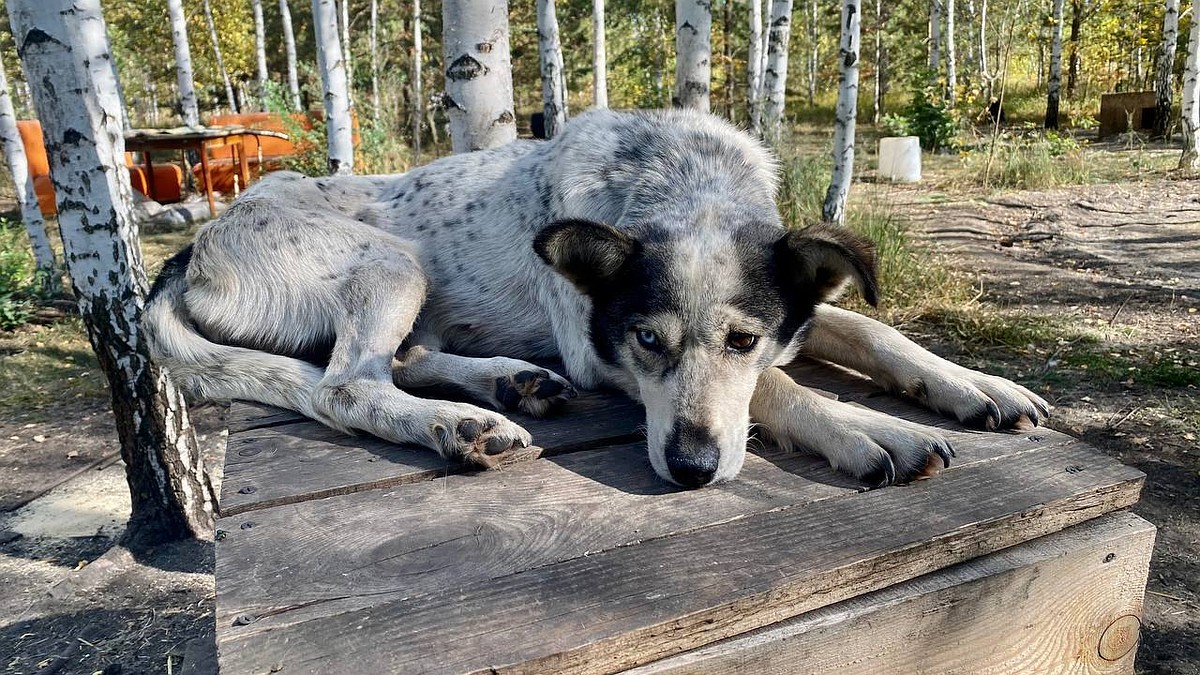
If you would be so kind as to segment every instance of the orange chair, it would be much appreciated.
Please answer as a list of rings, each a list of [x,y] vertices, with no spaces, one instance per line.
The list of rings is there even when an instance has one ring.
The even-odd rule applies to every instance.
[[[45,217],[53,216],[57,213],[54,188],[51,179],[41,125],[38,120],[18,120],[17,125],[21,136],[40,209]],[[182,196],[183,172],[179,165],[165,163],[154,165],[153,177],[156,200],[163,203],[179,202]],[[125,153],[125,159],[129,170],[131,187],[144,195],[149,195],[148,183],[144,167],[133,162],[132,153]]]

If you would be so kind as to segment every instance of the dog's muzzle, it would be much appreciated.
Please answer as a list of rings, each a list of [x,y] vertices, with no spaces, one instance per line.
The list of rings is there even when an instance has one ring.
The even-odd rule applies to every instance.
[[[717,440],[705,429],[692,423],[679,421],[675,425],[664,449],[666,461],[672,480],[686,487],[700,487],[706,485],[712,481],[718,469],[720,457],[720,450]]]

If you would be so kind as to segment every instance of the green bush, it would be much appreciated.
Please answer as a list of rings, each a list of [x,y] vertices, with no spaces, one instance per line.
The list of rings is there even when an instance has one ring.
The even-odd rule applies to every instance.
[[[899,115],[894,113],[883,116],[881,122],[887,133],[894,136],[917,136],[923,149],[933,152],[955,149],[960,122],[954,109],[934,102],[932,93],[926,89],[916,89],[912,93],[910,102]]]
[[[22,226],[0,218],[0,330],[11,330],[27,322],[32,315],[39,288],[37,273],[29,241]]]

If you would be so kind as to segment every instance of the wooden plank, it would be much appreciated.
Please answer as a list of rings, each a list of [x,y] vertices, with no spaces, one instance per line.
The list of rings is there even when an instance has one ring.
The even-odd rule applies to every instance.
[[[1156,527],[1124,510],[906,582],[804,614],[793,619],[672,658],[628,671],[627,675],[670,675],[742,673],[873,675],[968,674],[1132,674],[1138,626]]]
[[[471,471],[457,462],[448,462],[429,449],[413,446],[400,446],[369,436],[351,437],[311,421],[287,422],[283,415],[280,422],[230,435],[220,501],[221,515],[229,516],[267,507],[371,489],[391,487]],[[509,415],[531,433],[538,446],[517,454],[519,460],[592,448],[609,443],[631,440],[638,437],[637,428],[645,418],[640,406],[626,398],[608,394],[588,393],[571,402],[571,413],[539,419],[520,414]],[[270,416],[276,408],[259,407]],[[239,420],[247,420],[244,409],[239,410]]]
[[[514,465],[500,473],[452,476],[430,483],[407,485],[402,489],[261,510],[219,520],[223,538],[217,549],[218,619],[242,615],[257,617],[256,629],[279,626],[373,604],[427,589],[479,581],[647,539],[699,528],[743,516],[861,490],[858,483],[832,471],[821,458],[777,451],[749,457],[737,481],[699,491],[678,491],[659,479],[649,467],[643,444],[631,444],[589,453],[574,453],[546,461]],[[973,464],[1079,442],[1054,432],[1036,435],[955,434],[963,449],[950,471]],[[276,572],[298,560],[319,560],[321,565],[299,567],[280,577]],[[452,550],[459,564],[445,566],[440,560]],[[410,571],[424,568],[419,578]]]
[[[1136,502],[1144,475],[1076,444],[1020,454],[1015,461],[981,461],[910,487],[838,495],[800,507],[783,508],[571,559],[480,582],[438,588],[357,610],[291,625],[285,630],[250,630],[235,639],[228,624],[218,625],[223,668],[230,672],[368,672],[384,666],[390,672],[613,672],[689,650],[1068,527]],[[449,550],[442,563],[468,569],[472,562]]]
[[[237,401],[229,413],[230,435],[220,502],[221,514],[230,516],[272,506],[421,481],[470,471],[456,462],[446,462],[427,449],[411,446],[397,446],[369,436],[350,437],[308,420],[295,413],[260,404]],[[638,437],[637,428],[645,419],[641,406],[615,393],[587,392],[560,414],[543,420],[512,412],[509,416],[530,431],[538,448],[518,454],[517,461],[625,442]],[[905,401],[883,394],[870,381],[843,369],[806,360],[790,365],[788,371],[800,381],[840,398],[943,429],[960,429],[956,423]]]

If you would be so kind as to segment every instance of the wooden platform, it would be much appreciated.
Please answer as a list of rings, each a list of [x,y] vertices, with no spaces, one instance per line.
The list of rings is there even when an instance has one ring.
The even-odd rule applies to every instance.
[[[217,541],[217,631],[222,673],[322,673],[635,672],[1131,673],[1154,527],[1121,509],[1136,502],[1144,476],[1058,432],[974,434],[890,396],[880,394],[866,381],[813,363],[794,367],[796,378],[852,402],[946,428],[960,456],[942,476],[912,485],[865,492],[815,458],[769,450],[748,457],[741,476],[730,484],[691,491],[676,490],[655,477],[638,436],[641,408],[616,396],[584,395],[561,417],[537,421],[516,416],[540,445],[501,471],[468,474],[423,450],[338,434],[292,414],[245,403],[233,406]]]

